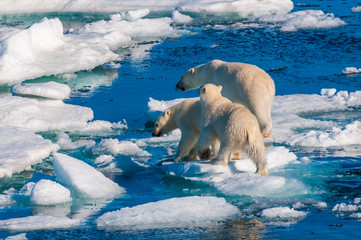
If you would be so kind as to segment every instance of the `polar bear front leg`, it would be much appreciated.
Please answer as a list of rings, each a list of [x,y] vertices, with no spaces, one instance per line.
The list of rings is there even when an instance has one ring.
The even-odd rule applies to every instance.
[[[178,149],[174,161],[177,162],[181,160],[183,156],[189,153],[189,155],[191,155],[191,151],[195,144],[196,145],[197,143],[198,135],[190,133],[185,134],[184,135],[182,131],[182,136],[178,146]],[[189,160],[191,159],[190,157],[192,156],[187,156],[189,157],[185,160]]]

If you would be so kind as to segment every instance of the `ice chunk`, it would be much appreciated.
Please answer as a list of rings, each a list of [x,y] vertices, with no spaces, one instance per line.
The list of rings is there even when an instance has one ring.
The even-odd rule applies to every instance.
[[[334,96],[337,90],[334,88],[330,88],[332,89],[321,89],[321,95],[323,96],[330,97]]]
[[[172,19],[175,23],[187,23],[192,21],[193,19],[189,16],[182,14],[177,10],[176,10],[174,11],[173,11],[171,15]]]
[[[152,155],[146,151],[141,149],[134,143],[130,141],[120,141],[117,139],[102,139],[100,143],[94,146],[93,145],[92,152],[95,154],[101,154],[124,155],[140,157],[151,157]]]
[[[339,18],[335,17],[334,14],[330,13],[325,14],[322,10],[307,10],[305,11],[301,11],[293,12],[288,14],[280,15],[265,15],[254,19],[258,22],[280,23],[281,27],[280,31],[290,32],[305,29],[333,28],[336,27],[344,26],[346,23]]]
[[[327,203],[325,202],[318,202],[311,205],[314,207],[314,208],[322,210],[322,209],[326,209],[327,207]]]
[[[150,10],[148,9],[140,9],[136,10],[133,10],[122,12],[120,14],[122,20],[131,21],[131,22],[134,21],[138,20],[149,14]]]
[[[300,202],[298,202],[292,205],[293,210],[294,209],[305,209],[307,206]]]
[[[92,69],[97,66],[117,59],[118,55],[110,51],[110,45],[114,43],[107,42],[109,38],[113,39],[113,36],[108,35],[117,33],[112,33],[94,36],[81,36],[74,34],[63,34],[63,26],[59,19],[50,19],[44,18],[43,20],[2,40],[0,43],[2,50],[0,57],[0,83],[9,85],[45,75],[50,75]],[[22,72],[17,70],[22,68]]]
[[[0,207],[3,206],[7,205],[11,205],[15,203],[15,201],[13,200],[11,195],[4,194],[0,194]]]
[[[176,9],[179,9],[183,11],[196,12],[227,13],[238,13],[241,17],[254,16],[258,16],[266,14],[275,14],[282,13],[284,14],[293,9],[293,3],[289,0],[275,0],[271,1],[267,0],[227,0],[219,1],[197,0],[188,1],[178,0],[171,0],[165,1],[151,0],[147,1],[141,0],[125,0],[121,1],[115,0],[111,0],[93,1],[91,2],[80,0],[56,1],[34,0],[31,3],[25,0],[19,0],[15,1],[7,0],[0,1],[0,13],[7,13],[30,12],[62,12],[66,11],[77,12],[109,12],[129,10],[143,8],[147,8],[151,10],[162,11],[168,11]]]
[[[50,140],[47,140],[40,136],[23,128],[15,127],[0,123],[0,178],[5,177],[11,177],[13,173],[18,173],[30,168],[32,164],[33,165],[41,162],[44,158],[48,157],[51,153],[56,151],[60,148],[57,144],[53,144]],[[1,108],[0,112],[4,110]]]
[[[51,81],[52,82],[40,83],[24,83],[13,86],[11,90],[12,93],[18,95],[29,96],[33,96],[62,100],[67,99],[69,98],[71,89],[68,85],[58,83]]]
[[[240,212],[238,208],[226,202],[224,198],[210,197],[205,197],[191,196],[193,197],[174,198],[140,205],[130,208],[126,207],[116,211],[106,213],[98,218],[96,222],[98,229],[109,231],[135,229],[154,229],[161,228],[184,227],[196,227],[205,226],[218,223],[239,214]]]
[[[341,204],[336,204],[332,209],[333,212],[354,212],[358,210],[359,208],[359,206],[353,204],[339,203]]]
[[[76,226],[80,224],[80,221],[76,219],[71,219],[67,217],[59,217],[47,215],[37,215],[35,216],[31,216],[19,218],[14,218],[0,221],[0,230],[5,231],[17,232],[26,231],[42,230],[49,229],[53,229],[68,228]]]
[[[351,12],[355,12],[353,13],[357,12],[361,12],[361,6],[359,6],[351,8]]]
[[[350,218],[359,219],[361,219],[361,213],[353,213],[349,215]]]
[[[275,208],[264,209],[260,214],[263,218],[278,219],[282,220],[293,219],[304,218],[307,214],[307,212],[299,211],[297,211],[291,208],[287,207],[273,207]]]
[[[27,240],[26,235],[26,233],[22,233],[20,234],[19,234],[7,237],[5,240]]]
[[[70,150],[77,149],[85,146],[86,147],[90,147],[94,145],[95,145],[95,141],[91,140],[82,140],[72,141],[69,135],[65,133],[62,132],[57,135],[57,142],[56,142],[60,147],[61,149]]]
[[[11,125],[25,128],[35,132],[55,130],[68,130],[82,128],[86,127],[88,121],[93,119],[93,112],[90,108],[67,104],[66,104],[60,100],[46,100],[40,101],[35,99],[31,99],[14,96],[5,96],[0,98],[0,122]]]
[[[321,147],[339,146],[352,145],[360,145],[361,126],[361,122],[355,120],[355,122],[348,124],[343,128],[335,127],[328,131],[310,131],[306,133],[299,134],[292,137],[286,143],[293,146],[298,146]]]
[[[117,184],[106,177],[101,173],[89,165],[79,160],[63,154],[58,153],[54,155],[54,161],[53,159],[55,175],[58,181],[66,185],[77,194],[82,197],[89,198],[99,198],[110,199],[118,197],[125,193],[125,189],[121,187]]]
[[[30,200],[33,204],[38,205],[53,205],[68,202],[70,202],[72,199],[70,195],[70,191],[69,190],[58,183],[49,180],[43,179],[39,181],[38,181],[33,188],[31,193]]]
[[[342,74],[346,75],[359,74],[361,73],[361,68],[350,67],[346,67],[343,71],[342,69]]]

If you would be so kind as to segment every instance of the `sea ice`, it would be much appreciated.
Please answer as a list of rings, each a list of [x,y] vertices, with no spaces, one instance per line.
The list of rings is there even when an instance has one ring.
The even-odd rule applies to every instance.
[[[339,203],[341,204],[336,204],[332,209],[333,212],[354,212],[358,210],[359,208],[359,206],[353,204]]]
[[[11,92],[16,95],[27,96],[31,96],[42,97],[46,98],[62,100],[67,99],[70,97],[70,93],[71,89],[68,85],[62,84],[56,82],[50,81],[52,82],[38,83],[26,83],[18,84],[12,87]]]
[[[130,141],[120,141],[117,139],[102,139],[100,143],[92,147],[92,152],[95,154],[104,154],[121,155],[125,155],[139,157],[151,157],[152,155],[146,151],[141,149],[134,143]]]
[[[67,104],[60,100],[42,100],[32,99],[14,96],[5,96],[0,98],[0,123],[21,127],[28,129],[35,132],[55,130],[70,130],[81,129],[87,127],[88,121],[93,119],[93,112],[90,108]]]
[[[342,69],[342,74],[346,75],[359,74],[361,73],[361,68],[350,67],[346,67],[343,71]]]
[[[31,203],[35,204],[36,205],[54,205],[62,203],[70,202],[72,199],[69,190],[58,183],[49,180],[43,179],[42,179],[36,183],[32,190],[30,198]]]
[[[123,20],[130,21],[132,22],[140,19],[149,14],[150,10],[148,9],[136,9],[138,10],[133,10],[122,12],[119,14],[115,14],[110,16],[111,20]]]
[[[325,14],[322,10],[307,10],[305,11],[299,11],[286,14],[282,15],[267,15],[259,17],[255,19],[257,22],[261,22],[280,23],[281,26],[280,31],[290,32],[299,30],[304,29],[309,29],[330,28],[339,27],[347,24],[339,18],[335,17],[334,14],[330,13]]]
[[[98,36],[83,36],[67,34],[63,35],[63,28],[62,24],[58,18],[52,19],[45,18],[39,22],[34,24],[29,27],[3,39],[0,43],[2,49],[0,57],[0,83],[10,85],[41,76],[92,69],[97,66],[117,59],[118,55],[113,53],[107,43],[107,39],[120,36],[109,36],[113,34]],[[22,72],[17,70],[22,68]]]
[[[121,1],[115,0],[105,0],[88,2],[83,0],[69,0],[63,1],[57,0],[53,1],[43,0],[33,0],[31,3],[25,0],[18,0],[15,2],[11,0],[4,0],[0,2],[0,13],[7,13],[32,12],[67,12],[110,12],[130,10],[142,8],[145,8],[156,11],[168,11],[176,9],[189,12],[233,13],[238,13],[241,17],[254,16],[258,16],[266,14],[276,14],[281,13],[285,14],[293,9],[293,2],[289,0],[275,0],[271,1],[267,0],[227,0],[219,1],[197,0],[186,1],[180,0],[170,0],[166,1],[150,0],[125,0]]]
[[[273,219],[282,220],[295,219],[304,218],[307,214],[307,212],[299,211],[297,211],[291,208],[287,207],[275,207],[273,208],[265,209],[261,211],[260,216],[261,216],[268,219]]]
[[[5,240],[27,240],[26,235],[26,233],[22,233],[20,234],[19,234],[7,237]]]
[[[240,212],[238,208],[226,202],[224,198],[190,196],[192,197],[173,198],[136,206],[131,208],[127,207],[113,212],[106,213],[98,218],[96,222],[98,229],[109,231],[122,230],[169,228],[176,227],[198,227],[216,224],[221,221],[237,216]]]
[[[41,162],[45,158],[49,156],[52,152],[56,152],[59,148],[58,144],[54,144],[49,140],[47,140],[40,136],[23,128],[15,127],[0,123],[0,178],[5,177],[11,177],[13,173],[18,173],[30,168],[32,164],[33,165]]]
[[[181,23],[179,24],[191,22],[193,19],[189,16],[182,14],[177,10],[176,10],[174,11],[173,11],[171,16],[172,20],[176,23]]]
[[[351,8],[351,12],[355,12],[353,13],[357,12],[361,12],[361,6],[359,6]]]
[[[110,199],[118,197],[125,193],[125,189],[119,186],[119,185],[112,181],[94,168],[84,162],[79,160],[63,154],[58,153],[54,154],[54,158],[53,162],[56,179],[67,186],[72,190],[79,196],[86,198],[95,198]]]
[[[57,139],[56,145],[57,143],[59,145],[61,149],[67,150],[71,150],[76,149],[83,147],[90,147],[96,144],[94,140],[82,140],[72,141],[69,135],[63,132],[62,132],[58,134],[57,135],[56,139]]]
[[[0,220],[0,230],[5,231],[17,232],[26,231],[42,230],[49,229],[53,229],[68,228],[76,226],[80,224],[80,221],[76,219],[71,219],[67,217],[59,217],[47,215],[34,215],[36,216],[31,216],[19,218],[13,218],[5,220]]]

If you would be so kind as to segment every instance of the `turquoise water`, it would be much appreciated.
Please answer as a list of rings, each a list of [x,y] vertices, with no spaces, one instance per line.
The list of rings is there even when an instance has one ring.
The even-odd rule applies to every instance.
[[[360,145],[328,149],[285,146],[295,153],[299,160],[309,158],[304,164],[290,164],[271,172],[272,175],[290,177],[305,184],[310,193],[292,197],[266,198],[245,196],[231,197],[219,193],[215,188],[204,183],[167,175],[156,164],[163,160],[169,160],[165,150],[168,146],[146,147],[154,157],[148,161],[149,167],[125,173],[105,173],[114,181],[128,190],[126,195],[107,204],[94,202],[87,200],[80,200],[71,206],[71,215],[85,207],[97,209],[88,219],[85,225],[62,230],[52,230],[27,232],[27,239],[63,239],[67,238],[84,239],[283,239],[361,239],[360,222],[345,215],[332,213],[332,207],[341,202],[350,202],[361,195],[361,154]],[[195,21],[186,27],[191,33],[176,39],[168,39],[147,49],[148,56],[141,59],[133,59],[125,49],[117,50],[124,55],[118,68],[102,66],[90,71],[79,72],[74,82],[67,82],[78,90],[66,103],[90,107],[94,112],[95,119],[117,122],[125,118],[130,129],[116,137],[120,140],[138,139],[150,137],[152,129],[148,127],[146,114],[149,97],[160,100],[198,96],[196,91],[181,92],[175,90],[175,85],[185,70],[196,65],[215,59],[246,62],[254,64],[266,70],[275,81],[277,95],[308,94],[319,94],[322,88],[334,88],[351,92],[361,90],[361,75],[340,75],[341,71],[347,67],[361,67],[360,40],[361,13],[351,13],[350,9],[358,5],[356,1],[295,1],[295,10],[321,10],[332,13],[346,22],[346,26],[328,29],[302,30],[295,32],[280,32],[278,28],[271,25],[258,27],[240,27],[239,23],[250,24],[249,20],[237,19],[233,16],[208,18],[194,14]],[[244,217],[207,228],[181,228],[107,232],[97,230],[94,221],[103,213],[159,200],[194,195],[202,195],[223,197],[242,211],[246,211]],[[290,206],[299,200],[312,203],[312,199],[327,202],[328,207],[322,211],[309,206],[305,207],[309,213],[305,219],[292,223],[272,224],[258,216],[260,206]],[[65,26],[79,26],[91,21],[107,18],[108,14],[53,14],[4,15],[1,22],[5,26],[7,18],[17,20],[8,25],[27,25],[44,17],[59,17]],[[27,182],[42,179],[55,179],[50,158],[37,165],[34,170],[16,174],[11,179],[0,179],[0,191],[13,187],[18,190]],[[361,119],[361,110],[357,108],[343,111],[313,113],[304,117],[315,119],[324,119],[345,124]],[[31,215],[42,210],[27,203],[23,203],[0,209],[0,220]],[[83,149],[79,149],[65,153],[93,165],[94,157]],[[100,87],[93,91],[87,86],[90,81],[95,82],[101,79],[107,79],[108,84],[100,83]],[[43,77],[28,82],[36,82],[54,80],[63,81],[54,77]],[[55,141],[55,134],[46,132],[43,136]],[[0,238],[16,234],[7,232],[0,232]],[[126,156],[116,156],[120,162]],[[97,137],[92,137],[97,141],[101,140]],[[71,136],[75,139],[83,137]]]

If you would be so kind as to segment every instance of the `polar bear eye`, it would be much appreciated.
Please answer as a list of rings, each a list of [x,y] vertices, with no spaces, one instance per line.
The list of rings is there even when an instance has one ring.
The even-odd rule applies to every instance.
[[[159,127],[159,124],[157,123],[156,122],[155,127]]]

